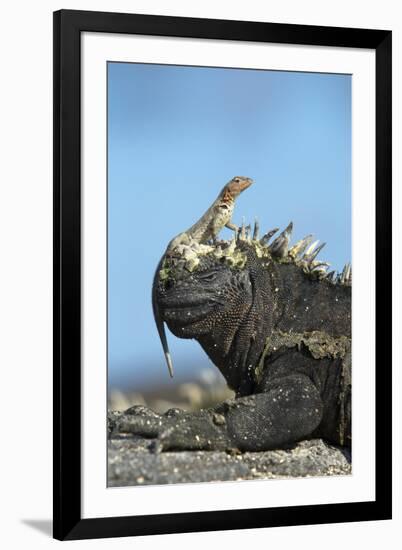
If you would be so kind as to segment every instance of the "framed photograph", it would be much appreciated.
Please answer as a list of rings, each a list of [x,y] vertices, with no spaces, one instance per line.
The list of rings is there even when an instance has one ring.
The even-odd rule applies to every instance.
[[[391,31],[63,10],[54,13],[54,537],[60,540],[389,519],[391,511]]]

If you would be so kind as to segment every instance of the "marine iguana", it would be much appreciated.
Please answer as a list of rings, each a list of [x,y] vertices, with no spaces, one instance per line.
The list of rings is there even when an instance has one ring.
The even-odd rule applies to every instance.
[[[351,446],[351,269],[348,263],[341,274],[328,273],[329,264],[315,259],[322,248],[308,236],[289,248],[290,235],[293,227],[291,223],[270,245],[271,232],[259,239],[257,225],[251,237],[249,228],[243,228],[234,240],[203,244],[196,241],[166,251],[155,275],[153,290],[154,304],[161,318],[176,337],[196,339],[236,393],[236,397],[214,408],[189,413],[174,408],[161,415],[141,406],[131,407],[116,423],[115,430],[153,438],[155,450],[175,450],[186,449],[258,451],[280,448],[309,437],[320,437],[337,444]]]

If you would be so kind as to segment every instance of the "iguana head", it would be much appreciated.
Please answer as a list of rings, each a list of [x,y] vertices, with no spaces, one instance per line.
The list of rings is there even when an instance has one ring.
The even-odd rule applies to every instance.
[[[156,286],[156,297],[163,319],[174,334],[182,338],[196,338],[209,333],[214,326],[223,320],[228,313],[233,312],[240,319],[243,310],[247,310],[252,300],[252,291],[249,270],[244,269],[247,262],[247,247],[242,248],[233,243],[225,242],[218,246],[200,245],[194,242],[192,246],[184,247],[183,251],[177,255],[168,255],[164,259],[155,282]]]
[[[204,245],[194,242],[187,246],[180,247],[175,254],[169,254],[165,256],[155,277],[154,284],[154,297],[160,321],[166,323],[172,333],[181,338],[196,338],[213,362],[222,370],[222,365],[233,350],[234,340],[238,341],[243,331],[239,329],[244,320],[247,325],[247,333],[253,327],[252,316],[258,322],[258,316],[251,312],[255,295],[255,290],[264,287],[254,281],[255,274],[251,268],[256,258],[254,248],[245,242],[233,240],[229,242],[222,241],[216,245]],[[230,364],[236,377],[240,376],[240,369],[235,368],[237,363],[243,363],[242,358],[231,355]],[[235,380],[231,385],[229,376],[224,373],[230,385],[234,388]],[[254,301],[259,305],[261,301]]]

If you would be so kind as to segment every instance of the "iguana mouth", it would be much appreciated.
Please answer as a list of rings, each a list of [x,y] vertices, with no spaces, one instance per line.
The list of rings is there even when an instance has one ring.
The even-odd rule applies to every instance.
[[[196,321],[199,321],[206,317],[219,305],[223,305],[222,301],[218,300],[209,293],[194,295],[186,292],[185,299],[182,291],[178,290],[167,294],[161,294],[158,298],[161,316],[164,321],[168,323],[169,327],[173,324],[189,325]]]
[[[164,321],[168,323],[169,327],[172,324],[178,323],[181,326],[185,326],[201,320],[209,315],[214,306],[209,304],[200,304],[199,307],[177,307],[167,308],[163,310],[163,317]]]

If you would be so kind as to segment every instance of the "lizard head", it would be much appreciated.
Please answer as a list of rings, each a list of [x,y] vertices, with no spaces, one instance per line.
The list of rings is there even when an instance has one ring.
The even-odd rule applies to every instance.
[[[236,176],[226,184],[219,195],[223,198],[230,198],[233,200],[243,191],[252,185],[253,181],[251,178],[242,176]]]

